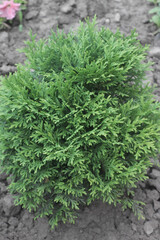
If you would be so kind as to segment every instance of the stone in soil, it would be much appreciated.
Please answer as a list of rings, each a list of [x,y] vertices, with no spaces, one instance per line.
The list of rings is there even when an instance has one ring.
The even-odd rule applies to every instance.
[[[14,200],[12,195],[8,194],[2,199],[3,210],[5,214],[5,216],[14,216],[20,213],[21,210],[21,206],[15,206],[14,204]]]
[[[132,226],[127,223],[123,222],[121,222],[118,226],[117,228],[118,230],[121,234],[125,233],[125,234],[130,236],[134,234],[133,233]]]
[[[145,222],[144,227],[144,231],[148,236],[153,233],[153,232],[158,226],[158,221],[157,221],[153,219],[154,220],[152,220]]]
[[[149,172],[149,176],[154,179],[160,177],[160,171],[156,169],[153,168],[151,172],[150,174]]]
[[[24,211],[21,221],[24,225],[26,227],[29,229],[32,229],[34,225],[34,220],[32,219],[34,219],[33,215],[26,210],[27,211]]]
[[[60,28],[61,26],[59,25],[68,24],[71,22],[71,17],[67,15],[62,15],[58,17],[58,24]]]
[[[117,240],[117,236],[116,232],[108,231],[108,233],[106,234],[104,239],[111,240]]]
[[[120,22],[121,17],[119,13],[116,13],[115,16],[115,22],[118,23]]]
[[[132,223],[131,226],[132,230],[136,232],[137,232],[137,228],[136,224]]]
[[[74,5],[75,6],[76,4],[75,0],[70,0],[64,4],[60,7],[60,11],[63,13],[67,14],[71,12]]]
[[[154,201],[154,209],[156,212],[159,208],[160,210],[160,202],[155,200]]]
[[[50,229],[50,227],[48,223],[48,219],[44,217],[45,218],[38,218],[35,223],[35,227],[37,231],[38,236],[38,240],[41,240],[46,239],[49,233]]]
[[[17,218],[15,217],[10,217],[9,221],[8,219],[8,224],[14,227],[14,228],[17,227],[19,222]]]
[[[154,213],[154,211],[153,204],[149,203],[150,204],[146,204],[144,209],[145,213],[145,218],[148,219],[152,218]]]
[[[34,7],[33,6],[39,5],[39,0],[28,0],[28,6]]]
[[[152,47],[149,52],[149,56],[154,57],[160,58],[160,47]]]
[[[151,190],[148,189],[146,190],[147,198],[149,202],[153,200],[158,200],[160,196],[159,192],[156,190],[155,189]]]
[[[160,220],[160,209],[154,214],[154,218],[158,220]]]
[[[160,193],[160,178],[156,178],[158,179],[150,179],[146,182],[150,185],[148,186],[155,187],[156,188],[159,193]]]
[[[79,15],[81,19],[83,19],[87,17],[88,16],[87,1],[86,0],[82,0],[77,2],[77,6],[76,11],[77,15]]]
[[[8,35],[9,37],[8,32],[4,31],[1,31],[0,34],[0,43],[4,43],[3,42],[7,43],[8,41]]]
[[[36,10],[32,10],[28,12],[25,16],[26,21],[27,20],[30,20],[37,17],[39,13],[40,12]]]
[[[0,66],[0,71],[2,75],[4,75],[8,73],[8,72],[12,72],[12,73],[16,71],[16,67],[15,66],[11,66],[3,64],[1,68]],[[4,174],[4,176],[5,176],[5,175]],[[0,176],[0,178],[1,178],[1,177]]]
[[[160,33],[158,33],[154,38],[154,45],[155,47],[159,47],[160,45]]]

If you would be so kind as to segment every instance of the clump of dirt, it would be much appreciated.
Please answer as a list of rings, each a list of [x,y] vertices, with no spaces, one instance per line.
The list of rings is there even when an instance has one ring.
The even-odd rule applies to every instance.
[[[0,174],[0,240],[45,240],[134,240],[158,240],[160,235],[160,168],[154,165],[148,172],[149,178],[145,183],[140,183],[137,188],[135,198],[143,201],[147,204],[144,208],[144,220],[138,220],[130,210],[123,212],[120,206],[115,207],[107,204],[100,201],[96,201],[89,206],[79,211],[79,216],[75,224],[64,224],[60,223],[58,227],[51,231],[47,218],[34,220],[34,215],[23,209],[19,206],[14,206],[13,196],[8,192],[7,188],[9,181],[6,174]],[[147,73],[147,80],[152,85],[157,83],[156,95],[156,99],[160,100],[160,69],[159,65],[160,53],[160,33],[154,34],[156,27],[153,23],[150,23],[148,11],[153,7],[145,0],[114,0],[116,1],[108,0],[60,0],[28,0],[28,6],[24,16],[23,32],[19,32],[16,18],[11,29],[4,30],[0,31],[0,74],[3,75],[16,71],[16,63],[23,63],[25,60],[25,56],[16,50],[24,46],[24,41],[30,38],[28,34],[30,29],[37,34],[37,39],[46,38],[50,33],[51,29],[56,31],[57,26],[67,32],[71,29],[76,29],[80,20],[83,21],[88,15],[91,19],[96,13],[98,25],[110,28],[114,33],[118,27],[121,32],[127,35],[135,28],[139,34],[139,38],[142,44],[150,44],[151,46],[148,56],[148,58],[154,62],[153,71]]]

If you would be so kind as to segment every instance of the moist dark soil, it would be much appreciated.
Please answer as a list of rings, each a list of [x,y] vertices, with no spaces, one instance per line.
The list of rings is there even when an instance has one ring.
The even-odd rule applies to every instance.
[[[96,240],[160,240],[160,168],[154,165],[148,171],[148,180],[143,183],[139,183],[136,190],[135,198],[146,203],[144,210],[144,219],[138,220],[130,210],[122,211],[120,206],[109,205],[100,201],[96,201],[80,210],[75,224],[61,223],[54,230],[50,230],[47,218],[40,218],[34,221],[34,214],[30,213],[19,206],[14,206],[13,196],[8,192],[7,187],[10,183],[6,174],[0,174],[0,240]],[[153,5],[145,0],[63,0],[28,0],[27,10],[23,13],[23,31],[20,32],[18,26],[18,19],[14,19],[13,24],[8,28],[0,31],[0,75],[4,75],[16,71],[16,64],[25,62],[25,56],[16,50],[24,47],[24,41],[29,39],[29,30],[37,34],[37,39],[43,38],[47,38],[51,30],[56,31],[57,26],[67,32],[76,29],[80,20],[83,21],[87,17],[93,18],[96,13],[98,25],[110,28],[114,33],[118,27],[121,32],[127,35],[134,29],[139,33],[138,37],[142,45],[150,44],[150,49],[148,53],[148,59],[154,62],[152,71],[147,73],[147,80],[151,85],[158,84],[155,93],[155,98],[160,101],[160,67],[159,63],[160,57],[160,33],[154,34],[157,29],[155,25],[149,21],[150,19],[149,10],[153,8]]]

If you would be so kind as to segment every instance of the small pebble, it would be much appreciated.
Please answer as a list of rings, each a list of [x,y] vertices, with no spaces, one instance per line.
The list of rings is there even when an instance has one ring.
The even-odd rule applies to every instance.
[[[137,226],[133,223],[131,224],[132,228],[133,231],[137,231]]]
[[[10,72],[15,72],[16,71],[16,67],[15,66],[11,66],[3,64],[1,68],[0,66],[0,70],[1,74],[6,74]]]
[[[151,204],[147,204],[145,207],[145,214],[146,212],[145,217],[146,218],[150,218],[148,219],[152,218],[154,213],[153,204],[149,203]]]
[[[110,19],[108,18],[104,20],[106,21],[105,22],[108,24],[110,23]]]
[[[7,42],[8,42],[8,32],[4,31],[1,31],[0,34],[0,43]]]
[[[147,235],[149,235],[153,232],[153,228],[150,222],[150,221],[146,222],[145,222],[144,226],[144,230]]]
[[[2,200],[3,208],[5,215],[6,216],[14,216],[19,214],[21,210],[21,206],[15,206],[14,204],[14,200],[12,195],[11,194],[7,194]]]
[[[119,23],[121,18],[120,14],[118,13],[116,13],[115,16],[115,22]]]
[[[160,32],[158,33],[157,34],[154,39],[154,45],[155,47],[159,47],[160,45]]]
[[[9,221],[8,222],[11,226],[16,227],[18,226],[18,218],[14,217],[10,217]]]
[[[61,6],[61,9],[60,7],[61,12],[66,14],[71,12],[72,10],[72,4],[71,6],[69,2],[65,3],[65,4]]]
[[[160,47],[152,47],[149,52],[149,55],[152,57],[156,57],[160,58]]]
[[[154,209],[156,212],[159,208],[160,210],[160,202],[155,200],[154,201]]]
[[[148,236],[152,233],[153,233],[153,232],[158,226],[158,221],[154,220],[150,220],[150,221],[145,222],[144,226],[144,230],[145,232]]]
[[[160,209],[154,214],[154,218],[160,220]]]
[[[39,13],[37,10],[33,10],[29,11],[25,16],[25,19],[28,20],[29,20],[33,19],[37,17]]]
[[[156,178],[158,179],[150,179],[147,181],[149,185],[155,187],[160,194],[160,178]]]
[[[154,190],[146,190],[147,196],[150,200],[158,200],[160,196],[159,192],[157,190],[153,189]]]
[[[149,176],[155,179],[156,178],[160,177],[160,171],[156,169],[152,169],[152,171],[153,172],[149,173]]]

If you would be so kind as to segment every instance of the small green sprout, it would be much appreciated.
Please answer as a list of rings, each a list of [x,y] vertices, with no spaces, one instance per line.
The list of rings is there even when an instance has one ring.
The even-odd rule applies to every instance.
[[[160,31],[160,0],[148,0],[148,1],[153,3],[155,7],[149,11],[149,14],[153,14],[151,19],[150,21],[156,24],[158,28],[158,30],[153,34],[155,34]]]

